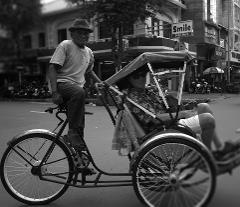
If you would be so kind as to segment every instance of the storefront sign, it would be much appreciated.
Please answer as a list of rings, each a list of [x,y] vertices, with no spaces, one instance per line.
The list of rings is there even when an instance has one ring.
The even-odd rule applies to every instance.
[[[226,55],[226,51],[222,48],[220,47],[216,47],[215,50],[215,54],[214,54],[216,58],[225,59]]]
[[[172,26],[172,35],[176,37],[183,36],[189,36],[193,35],[193,24],[192,20],[187,20],[189,21],[184,21],[176,23],[173,23]]]
[[[220,47],[225,48],[225,40],[224,39],[220,39]]]
[[[205,36],[206,42],[217,44],[219,43],[217,41],[218,37],[218,31],[213,27],[205,26]]]

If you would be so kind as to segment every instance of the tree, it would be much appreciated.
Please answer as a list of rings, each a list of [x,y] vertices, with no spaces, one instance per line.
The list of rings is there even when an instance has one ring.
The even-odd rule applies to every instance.
[[[118,71],[121,67],[123,52],[123,35],[124,25],[132,25],[139,20],[143,21],[154,13],[154,10],[158,10],[161,5],[163,0],[67,0],[73,3],[82,8],[81,11],[81,16],[90,18],[95,17],[96,22],[102,21],[106,23],[109,27],[111,31],[113,58],[116,65],[115,65]]]
[[[8,32],[8,36],[12,41],[12,43],[15,49],[15,55],[16,53],[18,60],[20,57],[20,50],[21,34],[31,29],[34,25],[39,24],[40,20],[41,8],[40,0],[0,0],[0,24],[3,29]]]

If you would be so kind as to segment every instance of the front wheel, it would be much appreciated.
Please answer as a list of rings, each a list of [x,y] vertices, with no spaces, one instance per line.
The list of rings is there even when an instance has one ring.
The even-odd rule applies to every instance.
[[[216,168],[208,152],[199,145],[190,140],[177,137],[166,138],[162,138],[151,143],[140,151],[133,165],[133,183],[136,194],[141,201],[148,206],[154,207],[158,206],[179,207],[191,207],[198,206],[196,207],[205,206],[210,201],[214,193],[216,184]]]
[[[54,137],[48,134],[36,133],[32,133],[23,136],[12,142],[9,147],[5,151],[1,160],[0,169],[1,180],[5,188],[10,195],[19,201],[31,205],[40,205],[49,203],[58,198],[67,190],[68,186],[66,183],[70,182],[72,178],[71,172],[73,168],[73,163],[69,151],[63,143],[57,140],[53,149],[46,162],[40,167],[38,167],[50,146],[54,142]],[[49,178],[50,182],[45,180]]]

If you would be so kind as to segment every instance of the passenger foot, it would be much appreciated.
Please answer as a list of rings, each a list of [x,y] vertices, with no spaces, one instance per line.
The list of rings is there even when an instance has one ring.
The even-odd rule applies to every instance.
[[[224,162],[230,158],[228,157],[232,157],[232,155],[234,155],[240,148],[240,140],[236,140],[238,141],[226,141],[224,144],[224,145],[223,149],[214,151],[213,153],[214,159],[215,157],[216,162]]]

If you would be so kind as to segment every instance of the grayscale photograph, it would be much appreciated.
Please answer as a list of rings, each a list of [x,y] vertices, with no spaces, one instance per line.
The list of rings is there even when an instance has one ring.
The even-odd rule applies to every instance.
[[[240,12],[240,0],[0,0],[0,193],[1,206],[8,207],[44,206],[49,207],[145,207],[240,207]]]

